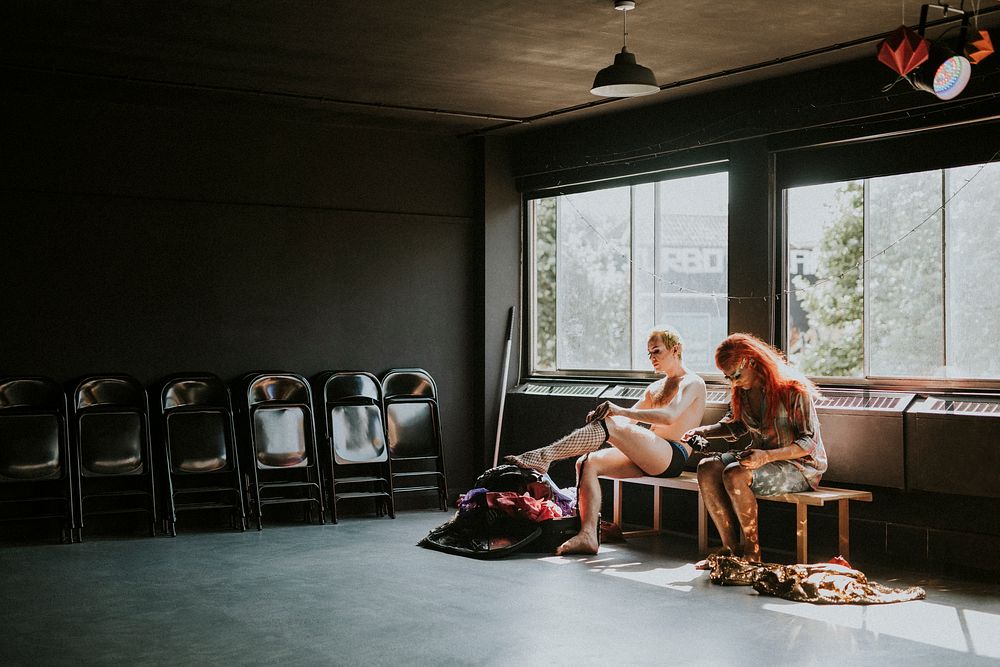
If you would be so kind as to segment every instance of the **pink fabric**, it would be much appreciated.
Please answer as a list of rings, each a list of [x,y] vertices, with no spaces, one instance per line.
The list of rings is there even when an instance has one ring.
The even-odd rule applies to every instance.
[[[537,523],[548,519],[559,518],[563,516],[560,508],[550,500],[533,498],[526,494],[520,494],[513,492],[488,492],[485,497],[489,508],[498,510],[512,516],[521,516]]]

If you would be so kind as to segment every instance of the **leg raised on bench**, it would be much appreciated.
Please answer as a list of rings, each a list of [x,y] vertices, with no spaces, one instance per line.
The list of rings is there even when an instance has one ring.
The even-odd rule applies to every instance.
[[[807,563],[808,553],[807,542],[808,544],[807,505],[801,502],[796,504],[796,563]]]
[[[838,543],[840,554],[843,558],[849,560],[850,556],[849,533],[849,505],[850,501],[846,499],[842,499],[838,501],[839,510],[838,513],[839,537]]]

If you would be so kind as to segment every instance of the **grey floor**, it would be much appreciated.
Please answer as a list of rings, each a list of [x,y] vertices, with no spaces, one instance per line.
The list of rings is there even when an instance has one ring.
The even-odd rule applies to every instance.
[[[872,578],[889,585],[925,585],[927,600],[893,605],[822,607],[761,597],[748,588],[715,586],[691,567],[693,544],[680,538],[664,536],[635,539],[624,545],[605,545],[595,557],[517,557],[488,563],[421,549],[413,544],[449,515],[429,510],[399,513],[397,519],[349,518],[334,526],[287,525],[268,527],[263,531],[182,533],[176,538],[91,538],[77,545],[1,545],[0,665],[86,664],[481,665],[552,664],[617,665],[643,664],[911,665],[1000,664],[1000,585],[923,578],[903,572],[868,571]]]

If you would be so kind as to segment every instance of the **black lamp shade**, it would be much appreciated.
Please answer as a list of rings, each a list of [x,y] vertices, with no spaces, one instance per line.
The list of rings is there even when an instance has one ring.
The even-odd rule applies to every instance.
[[[660,90],[657,84],[654,73],[650,69],[636,63],[635,55],[623,47],[622,51],[616,55],[612,65],[599,71],[595,78],[591,93],[595,95],[607,97],[631,97],[654,93]]]

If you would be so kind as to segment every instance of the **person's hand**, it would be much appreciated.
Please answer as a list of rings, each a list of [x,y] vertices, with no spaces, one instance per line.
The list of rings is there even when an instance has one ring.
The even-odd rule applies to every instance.
[[[601,420],[617,415],[617,406],[609,401],[605,401],[599,405],[592,411],[588,414],[586,419],[587,423],[594,421]]]
[[[709,446],[709,442],[702,434],[702,429],[691,429],[682,436],[681,441],[690,447],[695,451],[701,453],[705,452]]]
[[[766,451],[757,449],[749,450],[749,453],[745,458],[740,459],[739,462],[745,468],[752,470],[756,469],[770,462],[769,457]]]
[[[682,435],[681,440],[683,442],[687,442],[691,438],[695,436],[699,436],[704,437],[702,429],[698,428],[694,428],[687,431]]]

